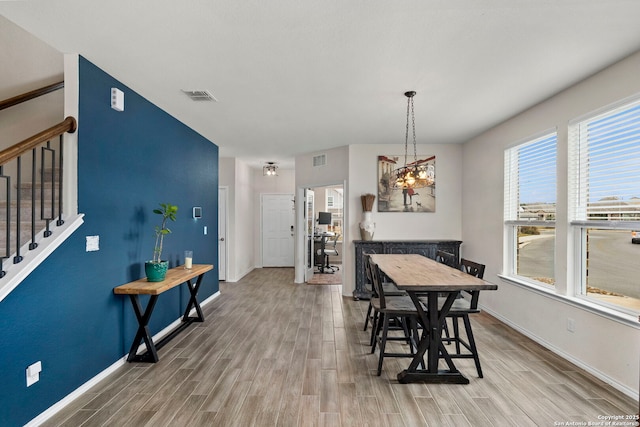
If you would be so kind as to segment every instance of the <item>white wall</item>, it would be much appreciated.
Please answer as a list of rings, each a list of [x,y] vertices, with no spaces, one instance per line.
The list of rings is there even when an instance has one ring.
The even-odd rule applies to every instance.
[[[0,15],[0,40],[11,40],[11,43],[3,43],[0,52],[0,81],[0,99],[5,100],[20,94],[46,86],[63,80],[64,58],[62,54],[5,18]],[[2,134],[1,148],[5,148],[21,141],[39,131],[55,125],[64,119],[64,93],[62,89],[4,110],[0,116],[0,127]]]
[[[227,282],[236,282],[254,268],[254,218],[252,213],[255,209],[253,193],[253,172],[249,165],[235,158],[219,158],[219,185],[229,187],[228,224],[228,263]]]
[[[550,297],[501,280],[496,276],[501,272],[503,257],[503,153],[506,146],[545,130],[558,127],[558,176],[566,176],[567,122],[584,114],[640,92],[640,53],[637,53],[502,124],[465,144],[463,152],[462,221],[463,256],[487,264],[485,279],[498,285],[499,291],[484,293],[480,299],[484,308],[554,351],[611,383],[628,394],[638,397],[640,346],[640,329],[586,310],[568,301]],[[566,290],[567,280],[566,259],[572,260],[567,241],[559,238],[556,257],[557,288]],[[566,184],[558,188],[557,236],[566,235],[567,225]],[[567,332],[567,317],[575,319],[576,333]]]

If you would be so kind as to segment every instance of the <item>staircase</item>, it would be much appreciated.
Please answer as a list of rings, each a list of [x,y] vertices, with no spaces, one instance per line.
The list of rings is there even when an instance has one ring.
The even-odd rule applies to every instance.
[[[64,164],[64,134],[76,132],[76,120],[72,117],[67,117],[64,121],[0,152],[0,302],[17,286],[76,229],[82,224],[82,215],[73,214],[70,218],[63,213],[63,197],[66,193],[61,171]]]

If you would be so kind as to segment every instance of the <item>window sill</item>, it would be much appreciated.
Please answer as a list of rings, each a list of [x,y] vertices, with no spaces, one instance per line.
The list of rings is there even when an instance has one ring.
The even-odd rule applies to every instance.
[[[557,294],[553,288],[549,288],[537,285],[512,277],[499,274],[498,277],[505,282],[510,284],[515,285],[543,296],[549,298],[562,302],[619,323],[639,329],[640,329],[640,318],[639,316],[623,312],[594,303],[584,298],[567,296]]]

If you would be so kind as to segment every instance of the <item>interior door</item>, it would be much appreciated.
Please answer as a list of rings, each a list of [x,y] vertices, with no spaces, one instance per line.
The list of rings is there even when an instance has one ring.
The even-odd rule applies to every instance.
[[[313,236],[314,232],[314,191],[310,189],[305,189],[305,228],[304,232],[306,245],[305,246],[305,282],[309,280],[313,276],[314,272]]]
[[[264,194],[262,198],[262,263],[263,267],[294,267],[294,224],[295,223],[294,198],[294,194],[282,194],[274,195]]]
[[[227,237],[227,211],[228,189],[225,187],[219,187],[218,206],[219,211],[218,214],[218,246],[219,244],[218,253],[219,257],[217,266],[218,270],[219,280],[226,280],[227,250],[228,246]]]

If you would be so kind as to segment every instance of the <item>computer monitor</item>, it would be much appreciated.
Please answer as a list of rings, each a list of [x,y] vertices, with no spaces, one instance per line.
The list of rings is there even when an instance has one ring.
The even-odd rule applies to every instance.
[[[332,216],[331,212],[319,212],[318,215],[318,224],[321,225],[331,225],[332,223]]]

